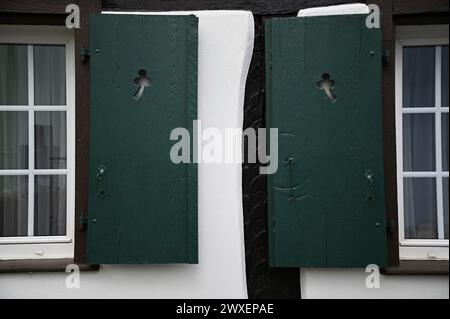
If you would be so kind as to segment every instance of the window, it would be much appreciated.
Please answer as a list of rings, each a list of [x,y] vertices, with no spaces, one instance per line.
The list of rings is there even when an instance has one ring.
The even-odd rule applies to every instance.
[[[400,259],[448,259],[449,228],[448,221],[448,186],[449,180],[448,155],[448,133],[449,113],[448,90],[449,83],[448,26],[423,26],[419,27],[398,27],[397,32],[396,61],[396,102],[398,191]]]
[[[74,151],[75,124],[74,71],[74,42],[72,33],[65,28],[39,27],[2,26],[0,37],[0,259],[67,258],[73,257],[74,233]]]

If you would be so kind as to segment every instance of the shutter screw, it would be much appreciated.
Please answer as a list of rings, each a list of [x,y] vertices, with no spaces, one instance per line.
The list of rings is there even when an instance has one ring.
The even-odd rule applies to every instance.
[[[287,163],[289,165],[293,165],[295,163],[295,159],[292,157],[286,157],[285,159],[285,163]]]
[[[98,53],[101,51],[97,48],[96,50],[95,48],[95,52]]]
[[[94,218],[93,220],[92,218],[92,223],[95,224],[96,224],[97,220]]]
[[[378,228],[381,226],[381,223],[378,222],[374,225]]]
[[[371,186],[373,185],[373,173],[369,170],[370,171],[366,171],[365,175],[368,182],[368,185]]]
[[[374,51],[370,51],[370,55],[373,56],[375,55],[375,52]]]

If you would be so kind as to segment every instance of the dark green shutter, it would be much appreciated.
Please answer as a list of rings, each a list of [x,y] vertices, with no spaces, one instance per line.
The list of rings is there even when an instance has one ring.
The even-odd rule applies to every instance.
[[[170,159],[170,148],[175,142],[168,139],[173,128],[180,127],[188,128],[192,132],[192,122],[197,115],[197,17],[191,16],[96,15],[91,18],[91,41],[90,45],[91,85],[88,236],[88,261],[93,264],[136,263],[197,263],[197,170],[195,164],[173,164]],[[151,80],[151,86],[145,88],[140,100],[133,99],[133,94],[139,89],[133,82],[142,68]],[[106,167],[104,173],[97,176],[102,167]]]
[[[279,167],[277,173],[268,177],[268,193],[270,264],[277,267],[361,267],[373,263],[382,266],[386,262],[387,252],[384,197],[381,86],[381,29],[368,29],[365,24],[366,15],[349,15],[282,19],[273,19],[266,24],[267,96],[267,126],[279,128]],[[326,72],[335,83],[333,92],[338,98],[334,103],[316,86]]]

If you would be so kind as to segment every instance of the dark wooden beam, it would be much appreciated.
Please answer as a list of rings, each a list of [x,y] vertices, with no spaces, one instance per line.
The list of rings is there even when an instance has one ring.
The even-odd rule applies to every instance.
[[[373,3],[378,5],[382,14],[382,43],[383,49],[390,57],[386,59],[383,64],[382,75],[383,134],[384,154],[385,202],[385,208],[386,218],[390,226],[387,233],[388,241],[388,259],[390,267],[398,265],[399,259],[398,218],[397,191],[396,141],[395,101],[395,62],[393,57],[395,56],[395,30],[391,0],[374,0]]]
[[[28,259],[26,260],[0,260],[0,273],[4,273],[43,272],[65,272],[67,266],[74,263],[74,259]],[[80,271],[94,271],[99,269],[98,265],[77,264]]]
[[[66,1],[56,0],[2,0],[0,3],[0,12],[30,13],[51,14],[57,14],[64,13],[67,5],[72,3],[77,4],[81,1],[77,0],[70,0]]]
[[[24,13],[4,12],[0,12],[0,24],[19,25],[64,25],[67,14],[42,14]]]
[[[449,272],[449,261],[401,261],[398,266],[393,267],[389,267],[381,269],[381,273],[385,275],[405,275],[409,276],[414,275],[435,275],[448,276]]]
[[[101,0],[79,0],[80,12],[80,28],[75,30],[75,58],[76,86],[75,90],[76,100],[76,171],[75,202],[75,249],[74,258],[76,263],[82,264],[87,263],[87,238],[86,227],[79,224],[80,217],[87,215],[88,193],[88,177],[89,155],[89,131],[90,97],[90,73],[89,60],[82,61],[80,53],[81,48],[89,48],[89,15],[101,11]]]
[[[271,14],[292,13],[304,8],[324,6],[358,2],[365,2],[367,1],[353,0],[286,0],[282,1],[264,0],[194,0],[190,1],[182,0],[154,0],[150,1],[136,0],[103,0],[103,10],[110,10],[137,11],[168,11],[199,10],[246,10],[251,11],[255,14]]]
[[[395,25],[433,25],[448,24],[448,12],[443,13],[432,13],[418,14],[398,15],[394,17]]]
[[[268,222],[267,207],[267,175],[259,174],[260,163],[253,163],[244,162],[242,166],[242,183],[244,224],[247,292],[250,299],[277,298],[298,300],[301,296],[300,283],[300,270],[295,268],[269,268]],[[255,39],[252,59],[246,83],[244,109],[244,129],[251,127],[255,129],[265,127],[265,111],[266,103],[264,31],[264,24],[267,19],[278,17],[288,17],[295,16],[295,12],[284,15],[264,15],[255,15]],[[244,154],[248,154],[248,145],[244,142]]]
[[[427,1],[421,0],[392,0],[392,12],[394,15],[409,14],[433,13],[448,12],[449,10],[449,0],[425,0]]]

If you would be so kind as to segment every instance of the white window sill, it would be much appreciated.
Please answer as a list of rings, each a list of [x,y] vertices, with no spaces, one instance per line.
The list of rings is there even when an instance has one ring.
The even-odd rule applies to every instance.
[[[406,246],[401,244],[399,250],[400,256],[400,260],[405,261],[409,260],[428,261],[449,261],[449,249],[448,245],[436,246],[418,246],[410,245]]]
[[[30,244],[39,243],[43,244],[48,243],[69,243],[73,240],[69,237],[63,236],[36,236],[34,237],[4,237],[0,238],[0,245],[21,244]]]
[[[28,241],[19,243],[4,243],[0,244],[0,260],[14,260],[31,259],[35,260],[44,259],[62,259],[73,258],[74,254],[74,242],[69,238],[54,238],[55,242],[44,241],[46,242],[34,242],[32,243]]]

